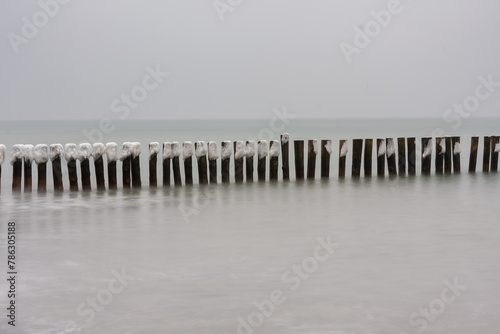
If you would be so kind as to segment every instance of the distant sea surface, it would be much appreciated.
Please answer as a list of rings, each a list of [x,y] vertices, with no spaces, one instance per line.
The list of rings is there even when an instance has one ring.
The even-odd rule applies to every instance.
[[[481,173],[482,139],[479,147],[478,173],[467,174],[471,136],[500,135],[500,119],[468,119],[456,130],[441,119],[413,120],[313,120],[287,119],[288,123],[267,120],[148,121],[115,121],[113,131],[107,134],[97,132],[99,121],[62,122],[1,122],[0,143],[7,146],[7,157],[2,167],[0,202],[0,327],[0,333],[221,333],[327,333],[331,334],[474,333],[496,333],[500,325],[500,223],[500,173]],[[291,182],[215,185],[174,188],[148,188],[148,142],[214,140],[220,145],[222,140],[277,139],[282,132],[290,133],[290,139],[332,139],[333,145],[330,180],[295,181],[291,159]],[[118,191],[53,194],[50,162],[48,164],[47,194],[27,193],[11,194],[12,168],[9,164],[12,145],[94,142],[137,142],[142,144],[141,164],[143,187],[139,190],[121,190],[121,166],[118,162]],[[353,138],[417,137],[417,153],[420,149],[420,137],[431,137],[435,128],[441,128],[444,135],[459,135],[462,139],[462,174],[388,178],[349,178]],[[16,222],[17,250],[16,327],[8,326],[7,222]],[[349,139],[346,180],[338,180],[338,139]],[[63,163],[65,189],[68,189],[67,170]],[[160,162],[158,184],[162,183]],[[33,179],[37,178],[34,164]]]

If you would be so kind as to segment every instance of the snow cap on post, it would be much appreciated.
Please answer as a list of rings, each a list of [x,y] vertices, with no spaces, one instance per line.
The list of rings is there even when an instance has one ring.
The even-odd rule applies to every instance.
[[[72,143],[68,143],[65,145],[64,154],[65,160],[68,162],[72,160],[77,160],[78,158],[77,148],[76,144]]]
[[[34,151],[34,159],[36,163],[36,164],[40,164],[45,163],[49,160],[48,151],[48,146],[45,144],[39,144],[35,146]]]
[[[106,155],[108,163],[110,162],[114,162],[118,160],[118,147],[117,143],[113,142],[110,142],[106,144]]]
[[[55,159],[59,158],[64,154],[64,150],[62,145],[58,143],[56,144],[51,144],[49,148],[49,157],[51,161],[55,160]]]

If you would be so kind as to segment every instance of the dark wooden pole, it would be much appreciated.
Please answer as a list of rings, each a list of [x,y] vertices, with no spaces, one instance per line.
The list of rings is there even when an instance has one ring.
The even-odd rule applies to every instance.
[[[387,159],[388,171],[390,176],[397,176],[396,157],[396,147],[393,138],[387,138],[386,141],[386,155]]]
[[[117,145],[115,142],[111,142],[106,144],[106,153],[108,172],[108,188],[111,190],[116,190],[117,188],[117,171],[118,149]]]
[[[346,158],[348,151],[348,144],[347,140],[340,140],[339,143],[339,178],[345,178]]]
[[[364,176],[367,177],[371,177],[372,175],[372,166],[373,146],[373,139],[365,139],[364,152]]]
[[[351,171],[352,178],[359,178],[361,175],[362,154],[363,152],[363,139],[354,139],[353,142],[353,147],[352,168],[352,173]]]
[[[0,191],[1,189],[1,181],[2,169],[2,165],[5,159],[6,155],[6,146],[2,144],[0,144]]]
[[[53,186],[55,192],[62,192],[63,190],[62,170],[61,163],[61,157],[64,152],[64,150],[61,144],[50,144],[49,155],[52,164]]]
[[[416,175],[416,155],[417,157],[416,150],[416,138],[414,137],[410,137],[406,139],[407,145],[407,155],[408,171],[408,175],[412,176]]]
[[[34,151],[34,146],[30,144],[24,145],[24,192],[27,193],[32,191],[32,165],[34,154],[33,149]]]
[[[491,137],[487,136],[484,137],[483,157],[483,172],[489,172],[490,170],[490,165],[491,145]]]
[[[269,145],[270,169],[270,181],[277,181],[278,179],[279,158],[280,150],[280,142],[276,140],[272,140]]]
[[[183,159],[184,165],[185,181],[185,185],[192,185],[193,183],[192,168],[192,157],[194,153],[194,147],[192,142],[188,141],[187,141],[183,143]]]
[[[171,171],[172,149],[172,143],[170,142],[164,142],[163,144],[162,165],[162,183],[164,187],[170,187],[171,183]]]
[[[254,141],[248,141],[246,142],[245,153],[245,159],[246,167],[245,165],[246,173],[246,182],[248,183],[252,183],[254,178],[254,163],[255,149],[255,145]]]
[[[445,173],[447,174],[451,174],[452,172],[452,138],[450,137],[445,137],[445,145],[446,149],[444,162],[445,164]]]
[[[158,184],[157,177],[157,167],[158,155],[160,152],[160,144],[157,142],[151,142],[149,145],[149,186],[153,188],[156,188]]]
[[[445,138],[443,137],[438,137],[435,144],[436,148],[436,155],[435,164],[436,174],[443,174],[444,172],[444,156],[446,151],[446,147]]]
[[[105,188],[104,164],[103,156],[106,152],[106,149],[103,143],[93,143],[93,152],[92,154],[94,162],[95,174],[96,183],[97,189],[101,191],[106,189]]]
[[[476,173],[477,155],[478,151],[479,137],[475,136],[471,138],[471,146],[469,164],[469,173]]]
[[[461,159],[460,155],[461,151],[460,144],[460,138],[461,137],[456,136],[452,137],[453,160],[453,169],[454,173],[461,173]]]
[[[92,154],[92,146],[88,143],[84,143],[79,145],[78,157],[80,161],[81,172],[82,184],[82,190],[86,191],[90,191],[91,189],[90,161],[89,160]]]
[[[432,155],[432,138],[422,138],[422,172],[421,170],[422,175],[430,175],[431,171]]]
[[[311,180],[315,180],[316,160],[318,149],[318,141],[316,140],[308,140],[308,144],[307,175],[307,179]]]
[[[232,154],[232,146],[231,141],[227,140],[221,143],[221,169],[222,183],[230,183],[230,158]]]
[[[295,140],[294,143],[295,166],[296,181],[297,180],[303,180],[304,178],[304,140]]]
[[[245,146],[245,142],[243,141],[236,141],[233,143],[234,149],[234,164],[235,182],[238,183],[243,183],[244,179],[244,170],[243,172],[244,166]]]
[[[258,141],[258,181],[261,182],[265,182],[266,180],[266,169],[268,150],[267,145],[267,141],[263,140],[262,141]]]
[[[132,145],[131,167],[132,179],[132,187],[135,188],[141,188],[142,184],[141,180],[140,163],[141,145],[137,142],[133,142]]]
[[[39,144],[35,146],[34,153],[34,158],[37,165],[38,174],[37,185],[37,193],[46,193],[46,174],[47,176],[46,168],[47,162],[49,158],[48,153],[48,149],[47,145],[43,144]]]
[[[385,159],[386,151],[386,143],[385,139],[379,139],[381,138],[377,139],[377,176],[380,177],[384,177],[385,175],[385,163],[386,157]]]
[[[406,176],[406,145],[405,138],[401,137],[399,138],[398,139],[398,172],[399,176]]]
[[[131,161],[132,147],[132,143],[130,142],[124,142],[122,146],[122,154],[120,158],[122,162],[122,178],[123,188],[126,189],[130,189],[131,187]]]
[[[498,163],[500,147],[500,137],[498,136],[494,136],[492,137],[491,154],[491,171],[494,172],[498,172]]]
[[[289,174],[289,134],[287,133],[283,133],[280,137],[281,142],[282,160],[282,166],[283,180],[286,181],[290,179]]]
[[[24,145],[20,144],[13,145],[12,154],[12,158],[11,163],[13,166],[13,171],[12,192],[20,192],[22,187],[22,175],[23,163],[24,149]]]
[[[208,150],[209,168],[210,180],[210,184],[216,184],[218,183],[217,170],[217,163],[218,157],[217,146],[216,142],[212,141],[210,141],[208,145]]]
[[[330,174],[330,161],[332,149],[332,144],[331,140],[321,140],[321,178],[324,178],[328,179]]]
[[[173,156],[172,165],[174,177],[174,183],[176,187],[182,186],[182,181],[180,167],[180,147],[178,142],[172,142],[172,158]]]
[[[65,145],[65,158],[67,163],[69,183],[70,185],[70,191],[78,191],[78,182],[77,165],[76,161],[78,157],[77,147],[76,144],[70,143]]]
[[[208,147],[206,142],[204,141],[197,141],[195,144],[195,153],[197,161],[198,173],[199,184],[204,185],[208,184],[209,183],[208,179],[207,164],[207,159]]]

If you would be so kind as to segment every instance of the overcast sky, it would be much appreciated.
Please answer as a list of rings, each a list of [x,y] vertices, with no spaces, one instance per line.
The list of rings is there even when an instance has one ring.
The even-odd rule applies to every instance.
[[[500,115],[500,87],[479,87],[480,98],[475,98],[480,76],[487,80],[500,82],[500,0],[401,0],[399,6],[392,0],[222,0],[214,2],[210,0],[73,0],[54,8],[54,0],[43,0],[48,16],[36,1],[1,1],[0,6],[1,53],[0,100],[0,120],[37,119],[166,118],[269,118],[273,108],[283,108],[300,117],[316,118],[321,117],[442,117],[453,104],[470,103],[471,115],[476,117]],[[378,24],[372,11],[379,12]],[[363,36],[368,31],[373,37]]]

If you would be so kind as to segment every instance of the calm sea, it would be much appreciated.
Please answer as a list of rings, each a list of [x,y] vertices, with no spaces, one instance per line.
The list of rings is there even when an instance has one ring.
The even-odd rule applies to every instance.
[[[10,150],[13,144],[88,142],[83,132],[98,128],[100,122],[3,122],[0,126],[0,142],[8,147],[7,161],[3,163],[0,205],[0,333],[285,333],[376,334],[429,333],[496,333],[500,327],[500,287],[498,283],[500,251],[500,174],[484,173],[422,177],[337,179],[338,139],[431,136],[435,128],[442,128],[445,135],[462,135],[462,166],[467,166],[471,135],[500,135],[499,119],[466,120],[457,131],[441,120],[308,120],[290,119],[288,124],[270,124],[270,120],[218,121],[119,121],[112,132],[103,136],[101,142],[139,141],[142,145],[143,189],[79,193],[11,194]],[[152,141],[172,141],[278,139],[281,132],[289,132],[291,139],[333,139],[331,179],[305,182],[289,182],[218,185],[150,189],[147,184],[147,144]],[[16,327],[8,325],[7,237],[9,220],[16,222]]]

